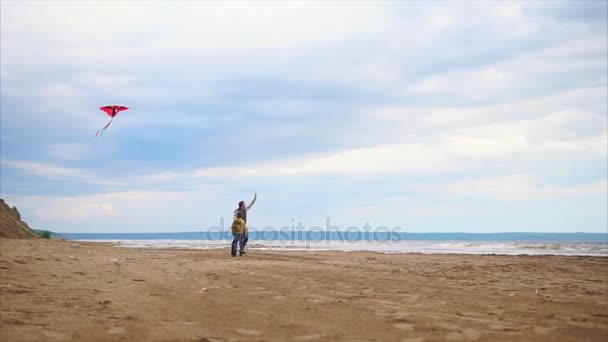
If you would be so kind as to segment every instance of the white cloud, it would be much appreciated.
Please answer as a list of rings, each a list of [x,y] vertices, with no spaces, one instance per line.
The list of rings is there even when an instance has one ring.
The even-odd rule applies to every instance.
[[[58,159],[65,160],[79,160],[87,157],[90,152],[88,145],[81,143],[52,143],[49,148],[49,154],[54,157]]]
[[[559,145],[563,146],[562,152],[579,148],[583,153],[596,155],[605,151],[605,145],[601,142],[606,140],[608,125],[602,113],[606,112],[606,96],[608,88],[604,87],[591,88],[569,91],[524,101],[492,105],[460,107],[448,106],[389,106],[371,110],[369,115],[371,122],[382,123],[381,127],[383,139],[390,139],[394,141],[411,141],[411,134],[427,142],[438,143],[448,141],[456,151],[466,151],[467,146],[492,149],[492,144],[499,152],[510,146],[515,150],[545,148],[559,152]],[[569,144],[572,148],[564,148]],[[592,150],[584,150],[590,146]]]
[[[36,220],[45,221],[59,221],[90,220],[102,218],[107,218],[108,215],[113,216],[121,216],[128,215],[130,210],[141,210],[156,203],[161,203],[164,201],[170,201],[183,198],[185,193],[165,191],[147,191],[130,191],[111,193],[102,193],[69,197],[47,196],[14,196],[13,201],[19,205],[28,208],[33,208],[32,212]]]
[[[12,168],[19,169],[29,174],[45,178],[74,178],[72,177],[81,178],[85,178],[88,176],[83,171],[76,169],[30,161],[7,160],[3,160],[1,165]]]
[[[53,99],[62,102],[65,106],[66,100],[84,96],[84,93],[78,89],[70,85],[63,83],[52,83],[42,87],[40,91],[40,95],[48,99]]]
[[[33,161],[19,160],[2,160],[1,163],[2,167],[6,167],[22,171],[24,174],[38,177],[42,179],[48,179],[64,181],[72,183],[78,183],[82,182],[100,185],[120,185],[125,183],[98,176],[89,171],[83,169],[66,167]]]
[[[531,200],[563,198],[564,197],[573,198],[587,196],[597,196],[608,195],[608,182],[606,179],[578,185],[565,186],[563,185],[551,185],[543,184],[541,175],[521,174],[489,178],[474,179],[443,183],[424,184],[412,185],[413,190],[429,193],[438,198],[451,197],[486,197],[507,200]]]
[[[405,94],[443,96],[456,96],[471,100],[482,100],[499,98],[508,92],[513,92],[534,87],[547,86],[548,79],[555,78],[557,74],[563,77],[582,77],[584,72],[602,70],[604,74],[595,74],[591,80],[606,86],[605,72],[608,70],[607,45],[604,35],[595,35],[577,43],[566,42],[559,46],[546,48],[537,52],[522,54],[512,59],[484,66],[435,74],[413,84],[407,85],[405,89]],[[569,88],[577,88],[579,84],[573,83]]]
[[[384,175],[407,173],[438,173],[478,169],[488,162],[515,156],[532,160],[568,160],[572,158],[605,158],[608,150],[608,127],[604,116],[593,111],[602,107],[595,104],[607,88],[596,88],[582,91],[572,91],[557,95],[511,104],[454,109],[447,107],[389,107],[371,111],[369,118],[370,122],[368,134],[381,138],[384,142],[380,144],[345,148],[334,152],[314,153],[248,164],[211,167],[178,171],[168,168],[155,173],[139,175],[126,173],[129,184],[137,184],[141,186],[203,181],[208,178],[217,179],[289,177],[293,178],[326,175],[339,175],[347,177],[376,177]],[[3,165],[21,169],[30,174],[46,178],[70,177],[83,181],[104,183],[89,171],[72,169],[28,161],[5,161]],[[60,154],[85,152],[81,146],[58,145],[54,151]],[[273,106],[277,102],[265,104]]]
[[[40,2],[36,3],[2,3],[3,50],[12,49],[11,53],[5,55],[13,57],[27,57],[33,47],[54,60],[64,59],[72,64],[83,65],[95,62],[103,66],[114,64],[136,64],[168,56],[190,59],[208,60],[219,55],[241,53],[253,49],[285,48],[326,41],[338,41],[361,34],[381,31],[390,24],[384,4],[359,2],[346,4],[339,2],[307,3],[293,2],[284,3],[274,2],[220,3],[193,2],[167,3],[152,2],[87,3]],[[6,62],[11,66],[31,60],[31,55],[26,61],[10,57]],[[22,44],[20,37],[29,36],[28,44]]]
[[[353,148],[326,154],[304,156],[265,162],[258,165],[241,165],[236,167],[203,169],[195,172],[192,176],[201,177],[302,176],[310,175],[335,174],[346,176],[379,176],[383,174],[390,174],[424,172],[449,172],[479,167],[483,164],[470,164],[474,162],[481,163],[517,155],[539,160],[567,160],[574,157],[605,158],[608,151],[608,130],[604,117],[589,112],[557,111],[535,118],[498,121],[499,115],[495,120],[484,124],[479,121],[469,123],[465,121],[456,126],[442,129],[441,133],[416,141],[416,135],[398,139],[394,142],[371,147]],[[572,129],[579,123],[595,127],[595,132],[591,134],[580,134]],[[401,127],[409,126],[408,132],[414,132],[417,126],[406,119]],[[423,122],[426,117],[422,109],[418,114]],[[449,115],[447,108],[441,115]]]
[[[42,229],[49,229],[59,232],[91,232],[92,228],[98,232],[175,231],[203,230],[209,224],[218,222],[219,216],[229,217],[233,203],[223,193],[211,188],[202,187],[191,191],[167,191],[137,190],[69,196],[49,196],[6,194],[2,196],[10,203],[18,207],[31,227]]]
[[[387,219],[405,215],[410,218],[448,217],[454,217],[470,215],[475,209],[465,205],[457,204],[448,204],[438,203],[428,204],[412,203],[412,201],[397,199],[389,202],[385,201],[371,205],[366,205],[357,207],[351,210],[359,217],[371,217]]]

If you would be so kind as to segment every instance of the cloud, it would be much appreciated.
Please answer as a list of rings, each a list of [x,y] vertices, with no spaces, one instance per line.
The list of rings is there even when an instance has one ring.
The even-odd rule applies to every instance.
[[[271,160],[233,165],[197,168],[186,171],[167,170],[133,177],[139,180],[152,183],[204,179],[235,179],[285,177],[298,178],[333,174],[348,177],[358,176],[375,177],[388,174],[425,172],[440,173],[479,168],[489,161],[498,161],[510,156],[516,156],[520,159],[554,161],[583,158],[606,159],[608,128],[601,113],[606,106],[599,100],[607,90],[602,87],[568,92],[515,103],[461,108],[439,107],[390,107],[371,112],[368,135],[388,139],[392,142],[360,147],[355,146],[329,152],[312,153]]]
[[[78,160],[87,157],[90,152],[89,148],[86,144],[78,143],[53,143],[49,148],[49,154],[55,158],[63,160]]]
[[[25,207],[34,208],[33,212],[34,218],[38,221],[55,221],[68,222],[76,220],[92,220],[113,216],[117,217],[121,216],[128,215],[130,210],[137,208],[141,210],[146,207],[155,203],[183,198],[184,194],[179,192],[161,191],[124,191],[126,192],[104,193],[66,197],[52,196],[14,196],[14,201],[19,204]]]
[[[445,197],[486,197],[503,200],[524,200],[529,201],[533,200],[554,199],[564,197],[572,198],[588,196],[608,196],[608,182],[606,179],[572,186],[564,186],[543,184],[541,175],[520,174],[506,176],[489,178],[462,180],[454,182],[427,184],[419,184],[412,187],[414,190],[423,192],[440,198]]]
[[[232,202],[227,202],[227,198],[212,188],[202,188],[192,191],[168,191],[134,190],[67,196],[5,194],[5,200],[18,207],[30,225],[40,229],[51,229],[58,232],[89,232],[93,229],[99,232],[132,232],[143,231],[150,232],[203,230],[211,224],[217,224],[219,217],[230,217],[231,210],[220,210],[231,206]]]
[[[267,160],[261,163],[219,167],[208,167],[181,173],[171,171],[143,176],[147,180],[167,180],[183,178],[199,178],[302,177],[327,174],[337,174],[345,177],[420,172],[451,172],[479,167],[491,160],[497,161],[510,156],[516,156],[543,160],[564,160],[583,157],[605,159],[608,141],[608,128],[602,115],[585,111],[553,110],[565,108],[548,106],[556,99],[551,98],[505,106],[485,107],[452,110],[447,108],[429,109],[413,108],[383,110],[380,115],[387,120],[386,132],[390,132],[390,125],[397,130],[396,137],[399,141],[370,147],[350,148],[328,153],[312,154],[276,160]],[[414,132],[429,130],[438,125],[444,126],[437,133],[419,137]],[[405,117],[398,117],[398,112],[405,113]],[[590,132],[586,127],[590,125],[594,128]],[[569,94],[578,99],[577,95]]]
[[[378,31],[391,23],[386,20],[385,5],[380,3],[354,3],[347,5],[337,2],[315,3],[292,3],[258,2],[217,4],[189,2],[169,5],[155,2],[135,2],[108,6],[102,3],[84,4],[74,3],[64,4],[52,3],[23,4],[17,3],[3,4],[3,47],[16,49],[9,56],[27,57],[29,49],[36,47],[55,63],[62,60],[74,65],[85,66],[94,61],[101,67],[147,64],[162,60],[169,56],[191,61],[195,58],[205,61],[220,56],[228,56],[254,49],[284,48],[326,41],[339,41],[365,32]],[[30,36],[30,45],[19,45],[19,37]],[[13,66],[19,62],[11,57],[7,66]],[[43,14],[46,19],[38,23],[35,18]],[[251,16],[253,10],[257,15]],[[28,58],[21,62],[32,60]]]
[[[456,215],[454,203],[435,204],[432,199],[445,200],[431,185],[445,185],[457,194],[464,184],[478,191],[469,200],[492,198],[533,198],[577,201],[584,188],[569,189],[564,168],[579,182],[599,182],[606,160],[608,129],[606,121],[608,55],[605,4],[498,2],[450,2],[442,5],[410,2],[289,2],[207,3],[189,2],[55,3],[2,1],[0,7],[0,64],[3,193],[47,195],[66,205],[56,209],[50,200],[34,199],[41,221],[45,216],[75,226],[55,214],[74,204],[93,228],[125,222],[134,228],[173,223],[159,218],[189,208],[201,213],[193,204],[210,186],[225,207],[232,208],[234,198],[254,188],[273,193],[262,216],[271,221],[294,209],[284,203],[288,197],[309,220],[325,211],[340,212],[347,218],[358,208],[366,208],[376,219],[404,209],[390,201],[399,197],[393,187],[407,192],[411,184],[424,184],[430,202],[408,202],[411,216]],[[165,208],[151,200],[141,200],[129,215],[126,192],[180,192]],[[94,133],[108,119],[97,107],[113,103],[129,105],[132,109],[120,115],[103,140],[94,140]],[[197,223],[203,218],[185,213],[179,224]],[[500,181],[510,184],[518,196],[498,186]],[[207,203],[218,212],[223,210],[219,203]]]
[[[83,171],[75,169],[29,161],[15,161],[10,160],[6,161],[2,161],[2,164],[7,167],[19,169],[29,174],[45,178],[64,178],[69,177],[82,178],[86,178],[87,176]]]
[[[394,217],[402,215],[412,218],[419,218],[444,217],[458,217],[471,215],[476,210],[468,206],[461,204],[447,203],[435,203],[429,204],[405,202],[401,201],[392,201],[360,206],[353,209],[358,217],[366,217],[381,218],[382,222],[390,222]],[[394,203],[396,202],[403,202],[401,203]]]
[[[74,184],[83,183],[89,183],[101,185],[120,185],[125,183],[110,180],[96,175],[92,172],[87,170],[76,168],[65,167],[51,164],[32,161],[18,160],[2,160],[1,165],[4,167],[18,170],[24,173],[24,174],[37,177],[41,179],[65,181]]]
[[[583,3],[576,3],[568,1],[555,1],[555,2],[539,4],[541,3],[527,2],[522,8],[522,12],[526,15],[549,19],[555,22],[561,22],[565,21],[576,22],[582,22],[586,24],[590,22],[602,24],[606,25],[606,13],[608,13],[608,4],[603,1],[591,1]]]
[[[491,65],[435,74],[405,87],[405,93],[416,95],[449,96],[462,97],[469,100],[482,100],[502,98],[512,93],[519,93],[523,89],[528,92],[531,87],[546,92],[555,87],[556,79],[566,77],[575,81],[560,86],[560,88],[572,88],[580,86],[580,77],[586,77],[586,82],[599,86],[606,86],[605,74],[608,70],[608,62],[605,57],[608,50],[604,35],[595,35],[590,38],[572,43],[568,42],[558,47],[551,47]]]

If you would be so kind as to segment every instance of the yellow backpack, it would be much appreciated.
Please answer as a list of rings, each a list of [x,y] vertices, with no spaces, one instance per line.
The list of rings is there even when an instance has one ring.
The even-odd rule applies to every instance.
[[[238,218],[234,220],[232,224],[232,233],[235,234],[240,233],[244,233],[246,230],[246,225],[244,220],[240,218]]]

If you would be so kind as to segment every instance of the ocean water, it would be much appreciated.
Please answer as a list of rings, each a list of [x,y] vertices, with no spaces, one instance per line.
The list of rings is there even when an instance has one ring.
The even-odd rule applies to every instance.
[[[442,253],[475,254],[533,255],[569,255],[608,256],[608,234],[593,233],[421,233],[383,232],[371,232],[359,231],[355,232],[323,231],[250,231],[248,247],[253,250],[316,251],[330,250],[339,251],[369,251],[387,253]],[[111,242],[118,246],[137,248],[219,249],[228,247],[231,240],[231,233],[221,232],[148,233],[108,233],[102,234],[68,233],[60,234],[64,239],[73,240]]]

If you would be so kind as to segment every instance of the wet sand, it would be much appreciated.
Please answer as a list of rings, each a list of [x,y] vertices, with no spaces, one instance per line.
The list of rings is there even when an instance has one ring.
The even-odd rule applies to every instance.
[[[600,257],[385,254],[362,252],[282,252],[252,251],[243,257],[231,258],[228,250],[148,250],[114,247],[109,244],[40,240],[0,240],[0,341],[7,341],[364,341],[608,341],[608,258]]]

